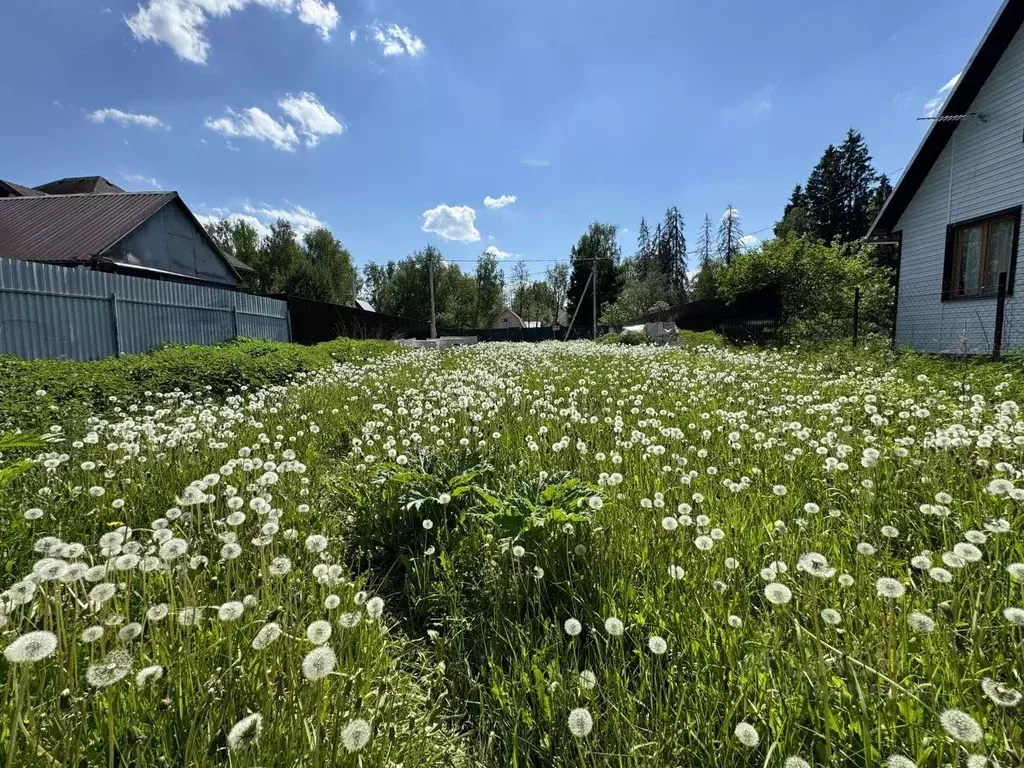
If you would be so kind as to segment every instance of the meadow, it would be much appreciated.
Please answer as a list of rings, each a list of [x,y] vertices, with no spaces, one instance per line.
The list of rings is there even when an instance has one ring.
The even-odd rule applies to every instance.
[[[119,390],[113,401],[96,398],[91,417],[58,405],[46,388],[20,398],[14,419],[45,431],[1,438],[0,631],[0,758],[5,766],[781,766],[1017,766],[1024,762],[1024,516],[1024,374],[1014,365],[967,365],[880,352],[656,348],[576,343],[492,344],[447,351],[395,352],[384,345],[247,389]]]

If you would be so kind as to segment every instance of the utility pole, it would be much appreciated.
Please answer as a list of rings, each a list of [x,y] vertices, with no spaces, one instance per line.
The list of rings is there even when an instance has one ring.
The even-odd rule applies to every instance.
[[[435,307],[434,285],[433,274],[433,260],[432,255],[428,255],[428,269],[430,297],[430,338],[437,338]]]
[[[592,265],[591,279],[593,292],[592,294],[593,300],[593,339],[597,340],[598,308],[598,287],[597,264],[597,259],[593,258]]]

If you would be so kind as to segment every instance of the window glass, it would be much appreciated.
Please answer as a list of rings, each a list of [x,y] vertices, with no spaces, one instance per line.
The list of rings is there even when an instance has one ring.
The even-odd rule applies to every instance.
[[[959,235],[959,282],[961,295],[969,296],[978,294],[980,286],[981,265],[982,225],[961,228]]]
[[[983,289],[984,293],[995,293],[998,289],[998,277],[1001,272],[1009,272],[1013,243],[1014,221],[1010,219],[1002,219],[989,223],[988,228],[988,236],[985,283]]]

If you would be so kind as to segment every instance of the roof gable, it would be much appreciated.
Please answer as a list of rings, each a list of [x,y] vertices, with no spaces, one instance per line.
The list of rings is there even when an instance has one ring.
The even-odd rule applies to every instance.
[[[869,235],[889,232],[897,223],[957,128],[959,121],[940,118],[966,114],[1024,21],[1024,3],[1019,0],[1004,0],[1003,4],[962,73],[959,81],[948,97],[937,119],[933,122],[893,191],[873,223]]]
[[[9,196],[14,197],[39,196],[45,195],[47,193],[6,180],[0,179],[0,196],[7,197]]]

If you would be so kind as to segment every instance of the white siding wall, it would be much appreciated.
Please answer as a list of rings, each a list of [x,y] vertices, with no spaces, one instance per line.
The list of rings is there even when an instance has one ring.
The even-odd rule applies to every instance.
[[[895,228],[903,232],[896,342],[931,352],[985,352],[991,350],[996,300],[992,298],[947,302],[940,301],[947,225],[1024,204],[1024,34],[1020,29],[968,111],[984,113],[988,121],[962,120]],[[1015,296],[1007,299],[1004,321],[1004,346],[1024,347],[1024,262],[1016,274]]]

